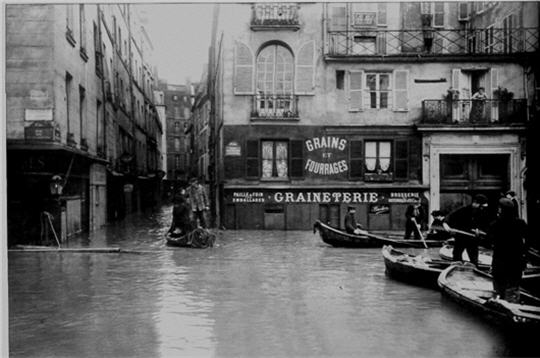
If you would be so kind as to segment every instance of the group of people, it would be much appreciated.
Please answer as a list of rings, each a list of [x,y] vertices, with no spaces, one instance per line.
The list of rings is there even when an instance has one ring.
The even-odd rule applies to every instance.
[[[182,236],[190,232],[194,229],[198,227],[206,228],[206,213],[209,209],[209,202],[207,193],[205,188],[196,177],[190,179],[190,183],[188,187],[179,189],[174,196],[173,201],[172,223],[168,233],[177,237]]]
[[[488,209],[488,198],[481,193],[474,196],[471,204],[457,209],[447,215],[440,210],[436,210],[431,213],[433,220],[427,238],[431,240],[447,240],[454,237],[453,256],[453,261],[463,261],[463,251],[467,252],[470,262],[478,267],[479,245],[492,248],[493,252],[491,273],[493,277],[494,290],[499,297],[514,302],[519,301],[519,286],[523,271],[526,266],[526,259],[525,255],[527,242],[530,238],[525,221],[520,218],[518,201],[515,192],[510,191],[498,200],[496,217],[494,221]],[[421,231],[421,223],[423,219],[423,212],[420,200],[416,199],[415,203],[408,206],[406,210],[405,239],[410,239],[411,235],[416,239],[423,239]],[[354,219],[354,208],[350,208],[345,221],[346,232],[353,234],[360,234],[364,230]]]

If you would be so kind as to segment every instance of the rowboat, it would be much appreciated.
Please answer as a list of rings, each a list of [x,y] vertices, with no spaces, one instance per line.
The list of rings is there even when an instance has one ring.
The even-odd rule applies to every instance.
[[[452,265],[445,269],[440,275],[438,279],[438,284],[444,294],[458,303],[473,310],[486,317],[507,325],[540,325],[540,298],[534,296],[523,290],[520,293],[520,303],[514,303],[498,298],[494,298],[492,277],[488,274],[478,270],[473,265],[465,263],[461,264]]]
[[[390,238],[368,233],[367,232],[359,235],[349,234],[342,230],[330,226],[319,221],[316,221],[314,225],[314,232],[318,231],[322,241],[335,247],[360,248],[380,248],[387,244],[397,248],[425,248],[424,243],[429,247],[439,247],[443,245],[443,241],[433,240],[403,240]]]
[[[187,235],[179,236],[172,235],[169,233],[166,237],[167,245],[172,246],[180,247],[199,248],[204,248],[213,247],[215,242],[216,237],[213,233],[206,229],[202,228],[197,228],[186,234]]]
[[[435,260],[423,255],[419,255],[415,256],[395,249],[390,245],[385,245],[382,250],[382,254],[384,259],[386,271],[387,275],[398,280],[426,287],[437,288],[437,280],[443,269],[449,266],[451,262],[440,260]]]
[[[446,244],[440,248],[439,253],[440,257],[445,260],[452,261],[453,259],[453,246]],[[484,265],[491,266],[492,261],[492,257],[489,251],[485,251],[483,252],[479,252],[478,261],[479,264]],[[469,261],[469,257],[465,249],[462,254],[463,261]]]

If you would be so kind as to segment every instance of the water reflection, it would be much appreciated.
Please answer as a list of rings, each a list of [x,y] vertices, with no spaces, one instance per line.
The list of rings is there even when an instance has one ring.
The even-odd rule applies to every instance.
[[[380,249],[359,250],[330,248],[310,232],[227,231],[219,236],[216,247],[204,251],[167,247],[162,237],[169,225],[170,207],[152,216],[141,216],[72,242],[70,246],[112,246],[145,251],[142,255],[124,254],[35,254],[9,253],[10,312],[10,348],[12,356],[131,357],[225,356],[231,357],[286,356],[375,356],[379,357],[410,356],[464,356],[487,357],[517,354],[538,355],[540,351],[523,340],[491,325],[443,298],[437,291],[407,285],[386,278]]]

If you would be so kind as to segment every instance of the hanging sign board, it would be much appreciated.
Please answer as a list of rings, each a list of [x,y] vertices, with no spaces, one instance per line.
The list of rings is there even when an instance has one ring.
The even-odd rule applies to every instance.
[[[233,142],[235,141],[228,143],[225,148],[225,156],[241,156],[241,148],[238,142]]]

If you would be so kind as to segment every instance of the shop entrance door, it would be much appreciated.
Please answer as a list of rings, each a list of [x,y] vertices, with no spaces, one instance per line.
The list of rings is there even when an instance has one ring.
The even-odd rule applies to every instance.
[[[440,157],[440,209],[448,213],[462,206],[470,204],[474,195],[480,193],[488,196],[490,214],[494,217],[496,211],[497,201],[500,197],[509,187],[509,155],[505,154],[484,154],[480,155],[464,154],[442,154]]]

